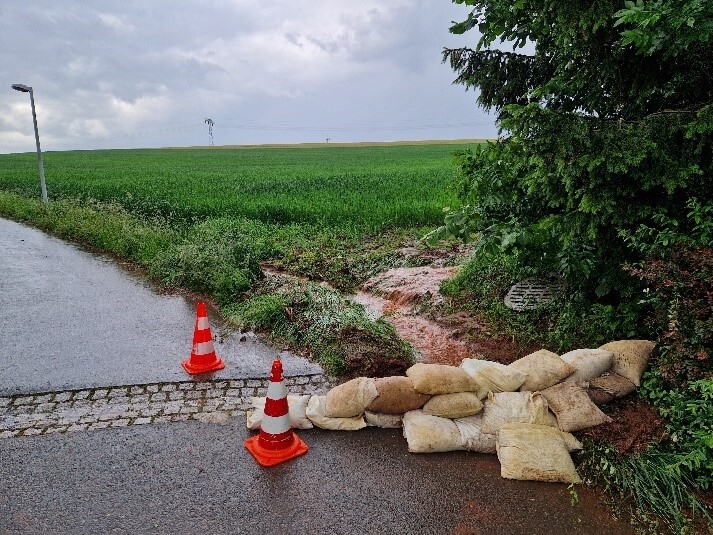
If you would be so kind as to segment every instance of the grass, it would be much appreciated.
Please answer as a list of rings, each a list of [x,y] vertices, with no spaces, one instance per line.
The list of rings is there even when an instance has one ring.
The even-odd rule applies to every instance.
[[[580,460],[580,468],[606,491],[617,498],[620,507],[624,504],[632,504],[631,514],[650,532],[658,533],[663,532],[685,534],[696,534],[696,519],[703,523],[713,526],[713,514],[708,506],[697,498],[693,490],[694,484],[688,475],[676,467],[676,457],[660,451],[655,445],[644,452],[624,457],[619,456],[611,447],[604,445],[597,445],[586,442],[584,451]]]
[[[377,376],[402,373],[412,360],[412,349],[401,341],[388,323],[370,321],[361,309],[336,291],[351,292],[372,274],[407,261],[394,251],[400,246],[412,244],[443,220],[442,208],[457,202],[449,187],[454,175],[451,153],[473,142],[412,144],[334,145],[63,152],[45,153],[49,205],[41,204],[35,153],[0,155],[0,215],[29,223],[64,238],[86,244],[143,266],[149,275],[167,285],[192,289],[216,300],[227,317],[239,328],[253,328],[269,332],[274,341],[289,345],[323,365],[332,374]],[[587,448],[591,455],[584,461],[605,488],[635,500],[640,510],[649,510],[674,532],[691,528],[684,509],[710,521],[710,514],[687,491],[691,483],[670,470],[672,459],[654,455],[615,460],[610,452]],[[469,264],[444,288],[456,305],[476,307],[505,330],[526,338],[543,336],[535,314],[524,317],[502,307],[501,290],[528,273],[513,273],[509,265],[483,261]],[[314,281],[327,280],[335,289],[290,277],[261,277],[262,262]],[[614,320],[602,315],[580,315],[580,323],[602,326]]]
[[[312,224],[372,232],[386,229],[439,224],[442,218],[442,208],[454,202],[454,196],[447,188],[455,171],[451,164],[451,152],[462,145],[425,144],[415,145],[276,147],[197,149],[171,149],[47,152],[44,157],[50,199],[94,200],[118,205],[137,215],[163,218],[173,223],[192,223],[211,217],[243,218],[278,224]],[[31,154],[0,155],[0,189],[34,197],[39,191],[36,162]]]
[[[332,288],[311,282],[278,275],[261,282],[253,292],[251,298],[226,308],[224,312],[233,323],[241,328],[250,328],[270,332],[273,340],[278,343],[306,349],[308,354],[336,375],[351,377],[362,376],[375,377],[393,375],[402,375],[413,362],[413,352],[409,345],[400,340],[392,325],[382,320],[374,322],[368,319],[363,308]]]

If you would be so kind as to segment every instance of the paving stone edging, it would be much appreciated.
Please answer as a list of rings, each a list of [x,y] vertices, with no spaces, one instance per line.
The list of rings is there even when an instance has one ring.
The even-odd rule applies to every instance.
[[[251,408],[250,398],[254,396],[265,396],[269,382],[269,378],[228,380],[168,382],[128,386],[92,388],[0,397],[0,439],[23,436],[28,436],[157,423],[192,420],[224,422],[230,418]],[[336,383],[323,374],[288,377],[284,380],[289,394],[323,394]]]

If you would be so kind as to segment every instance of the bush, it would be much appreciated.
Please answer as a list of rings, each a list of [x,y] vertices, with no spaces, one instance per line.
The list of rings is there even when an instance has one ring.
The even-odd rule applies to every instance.
[[[709,490],[713,488],[713,379],[693,381],[686,388],[673,388],[665,381],[661,372],[654,370],[645,374],[640,394],[655,406],[660,414],[666,421],[670,441],[661,445],[661,449],[667,453],[671,459],[670,468],[684,474],[686,478],[691,480],[695,487],[702,490]]]
[[[646,301],[650,304],[653,312],[648,319],[653,328],[661,333],[658,364],[665,380],[673,384],[685,387],[688,381],[713,377],[713,248],[678,242],[669,252],[649,258],[638,267],[629,269],[648,284]]]

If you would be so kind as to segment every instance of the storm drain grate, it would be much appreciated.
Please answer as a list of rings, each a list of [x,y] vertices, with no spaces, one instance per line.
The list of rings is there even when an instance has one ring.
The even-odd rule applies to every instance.
[[[511,287],[504,299],[505,306],[517,311],[532,310],[548,303],[553,297],[553,292],[562,290],[564,286],[562,283],[552,283],[547,281],[532,279],[528,279],[517,283]]]

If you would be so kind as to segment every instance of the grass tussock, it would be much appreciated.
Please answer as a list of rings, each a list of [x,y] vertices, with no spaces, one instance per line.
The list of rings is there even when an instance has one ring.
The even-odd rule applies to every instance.
[[[269,332],[276,343],[287,344],[319,362],[330,374],[344,376],[366,376],[375,377],[402,374],[413,362],[413,352],[410,346],[400,339],[391,325],[382,320],[374,322],[367,317],[362,306],[354,303],[332,288],[306,281],[300,281],[290,277],[272,276],[265,280],[250,298],[242,302],[225,308],[224,312],[237,327],[244,329],[255,329]]]

